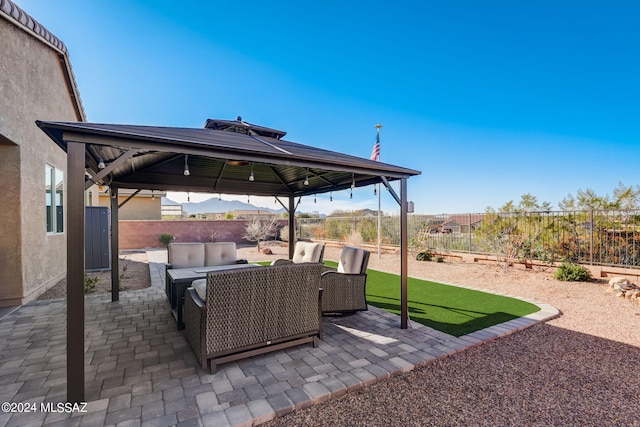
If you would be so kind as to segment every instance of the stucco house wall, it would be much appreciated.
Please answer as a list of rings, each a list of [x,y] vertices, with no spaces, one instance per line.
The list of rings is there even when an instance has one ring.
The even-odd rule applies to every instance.
[[[118,216],[119,220],[158,220],[162,219],[161,206],[161,198],[167,193],[161,192],[157,192],[157,196],[153,197],[151,191],[142,191],[127,201],[118,211]],[[110,195],[101,193],[99,197],[99,205],[102,206],[110,207]],[[120,205],[127,199],[132,191],[128,190],[120,190],[118,200]],[[126,194],[121,195],[122,191]]]
[[[33,20],[9,0],[0,0],[0,198],[2,205],[0,212],[0,306],[21,304],[34,299],[66,275],[66,233],[48,234],[46,228],[45,193],[45,168],[47,164],[64,171],[66,180],[66,155],[35,124],[36,119],[51,120],[84,121],[84,114],[77,93],[64,45]],[[66,191],[63,202],[66,206]]]

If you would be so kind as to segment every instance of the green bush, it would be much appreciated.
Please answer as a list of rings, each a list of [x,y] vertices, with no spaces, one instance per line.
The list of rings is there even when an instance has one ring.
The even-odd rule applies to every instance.
[[[565,281],[589,281],[592,279],[590,271],[586,268],[580,265],[566,262],[561,264],[558,268],[554,273],[554,278],[558,280]]]
[[[421,261],[431,261],[432,259],[432,255],[430,252],[424,251],[419,253],[418,253],[416,257],[416,260]]]
[[[93,278],[89,277],[87,273],[85,271],[84,280],[84,294],[89,293],[95,291],[95,289],[96,285],[99,280],[99,279],[98,275]]]
[[[166,248],[171,243],[174,238],[174,236],[168,233],[162,233],[159,238],[159,240]]]

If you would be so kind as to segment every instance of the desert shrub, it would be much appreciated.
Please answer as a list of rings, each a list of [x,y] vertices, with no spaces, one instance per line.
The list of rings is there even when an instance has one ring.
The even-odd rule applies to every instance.
[[[592,279],[590,271],[586,268],[580,265],[566,262],[562,263],[554,273],[554,278],[558,280],[565,281],[589,281]]]
[[[443,256],[439,256],[436,258],[436,262],[438,263],[442,263],[444,262],[444,258]]]
[[[377,222],[371,219],[365,219],[358,222],[357,226],[357,230],[361,235],[365,242],[376,242],[378,237]]]
[[[356,230],[352,230],[346,237],[345,235],[344,241],[347,245],[352,246],[358,247],[362,245],[363,241],[362,235]]]
[[[84,293],[86,294],[95,291],[95,289],[96,285],[99,280],[99,279],[98,275],[93,278],[92,278],[86,273],[85,272],[84,279]]]
[[[430,252],[424,251],[423,252],[419,252],[416,256],[416,260],[421,261],[431,261],[432,259],[432,255]]]
[[[168,233],[162,233],[159,238],[159,240],[166,248],[171,243],[174,238],[174,236]]]
[[[311,232],[312,236],[316,239],[326,239],[327,237],[327,231],[322,225],[318,225],[318,226],[313,227]]]
[[[270,237],[273,237],[273,234],[277,228],[276,225],[276,217],[272,217],[271,220],[262,220],[257,217],[253,217],[245,224],[245,230],[242,237],[246,240],[252,242],[257,242],[257,250],[260,251],[260,242],[266,240]]]
[[[287,225],[280,228],[279,233],[280,240],[285,241],[283,242],[288,242],[289,238],[289,226]]]

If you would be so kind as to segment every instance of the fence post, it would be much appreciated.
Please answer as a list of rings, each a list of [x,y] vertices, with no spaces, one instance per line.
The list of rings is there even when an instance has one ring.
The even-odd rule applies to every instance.
[[[469,226],[468,232],[469,236],[468,241],[469,246],[468,247],[468,252],[471,253],[472,249],[472,231],[471,233],[472,227],[472,216],[470,212],[469,215],[469,220],[468,222]]]
[[[590,220],[591,224],[590,229],[590,265],[593,266],[594,248],[594,229],[595,225],[594,218],[594,211],[592,208],[591,212],[591,216]]]

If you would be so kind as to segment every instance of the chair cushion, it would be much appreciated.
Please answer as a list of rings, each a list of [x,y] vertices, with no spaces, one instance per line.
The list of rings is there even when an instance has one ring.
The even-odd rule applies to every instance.
[[[168,246],[168,262],[175,268],[180,268],[199,267],[204,266],[205,257],[204,244],[202,243],[170,243]]]
[[[206,302],[206,294],[207,280],[208,279],[204,278],[202,279],[193,280],[192,285],[196,292],[203,302]]]
[[[342,251],[340,258],[339,264],[337,270],[339,273],[356,274],[360,274],[361,272],[365,251],[358,248],[345,246]]]
[[[322,244],[309,242],[297,241],[294,250],[294,254],[292,259],[294,263],[313,262],[319,262],[322,260],[320,259],[322,252]]]
[[[237,257],[236,242],[214,242],[212,243],[205,243],[204,246],[205,257],[204,262],[204,266],[210,266],[227,265],[236,263]]]

